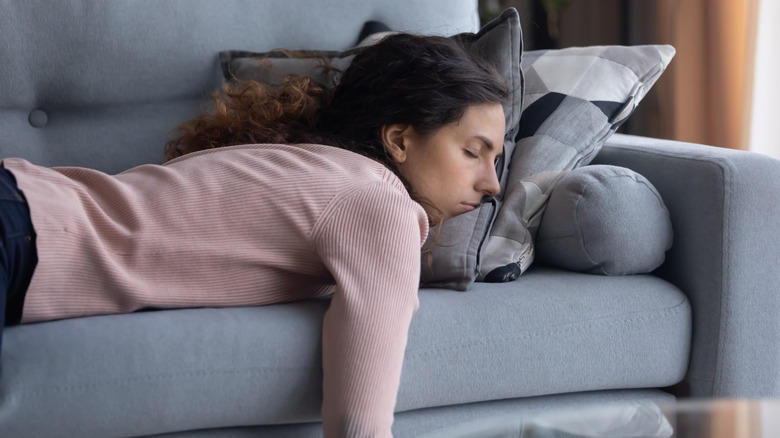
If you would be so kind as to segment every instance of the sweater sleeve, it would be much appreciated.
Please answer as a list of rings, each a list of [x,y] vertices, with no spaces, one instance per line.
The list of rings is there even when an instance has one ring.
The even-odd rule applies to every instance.
[[[323,424],[325,437],[390,436],[408,330],[412,316],[419,304],[417,296],[420,272],[420,249],[428,231],[427,217],[422,207],[397,188],[385,182],[370,185],[351,194],[341,202],[334,203],[314,230],[314,242],[321,257],[335,279],[336,288],[324,320],[323,331]]]

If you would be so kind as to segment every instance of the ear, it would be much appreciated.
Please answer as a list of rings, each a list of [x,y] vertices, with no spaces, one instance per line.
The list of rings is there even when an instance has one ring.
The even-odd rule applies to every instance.
[[[388,125],[383,125],[381,129],[381,138],[387,152],[397,164],[401,164],[405,162],[407,157],[407,149],[409,138],[409,134],[411,130],[411,125],[405,124],[390,124]]]

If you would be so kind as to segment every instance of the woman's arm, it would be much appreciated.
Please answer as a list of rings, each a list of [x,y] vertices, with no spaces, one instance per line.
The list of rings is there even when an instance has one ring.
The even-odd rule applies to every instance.
[[[323,424],[325,437],[376,436],[391,436],[393,416],[410,321],[419,304],[418,300],[420,248],[427,234],[428,224],[424,210],[404,193],[384,182],[367,186],[330,208],[315,231],[315,240],[321,257],[335,279],[337,287],[325,317],[323,331]]]

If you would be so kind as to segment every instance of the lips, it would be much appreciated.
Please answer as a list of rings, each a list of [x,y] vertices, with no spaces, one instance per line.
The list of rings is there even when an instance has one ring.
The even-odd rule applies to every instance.
[[[479,207],[480,205],[480,203],[464,203],[466,202],[460,204],[467,210],[465,211],[472,211]]]

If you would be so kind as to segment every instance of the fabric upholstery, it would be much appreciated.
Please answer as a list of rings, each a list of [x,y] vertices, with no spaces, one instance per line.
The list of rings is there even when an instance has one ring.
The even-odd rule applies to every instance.
[[[321,397],[321,323],[328,299],[253,308],[172,310],[74,319],[11,327],[5,331],[0,394],[13,394],[0,403],[0,426],[16,438],[62,435],[83,437],[130,436],[186,430],[260,424],[318,422]],[[681,291],[653,276],[605,277],[547,269],[533,269],[519,281],[500,285],[476,283],[467,294],[438,289],[420,291],[420,308],[412,320],[396,410],[400,412],[437,406],[578,391],[667,386],[677,382],[685,373],[689,348],[690,306]]]
[[[575,47],[556,50],[526,52],[522,60],[526,96],[515,150],[510,167],[511,178],[507,183],[504,208],[499,211],[483,250],[479,275],[485,281],[497,282],[513,280],[527,269],[534,257],[534,241],[541,216],[554,180],[548,174],[540,179],[539,174],[569,170],[589,163],[605,141],[630,115],[670,62],[675,52],[671,46],[607,46]]]
[[[569,172],[559,180],[553,188],[542,218],[536,242],[538,261],[565,269],[604,275],[626,275],[650,273],[662,264],[665,258],[665,253],[672,245],[673,231],[668,212],[660,195],[647,179],[630,169],[604,165],[592,165],[582,167]]]

